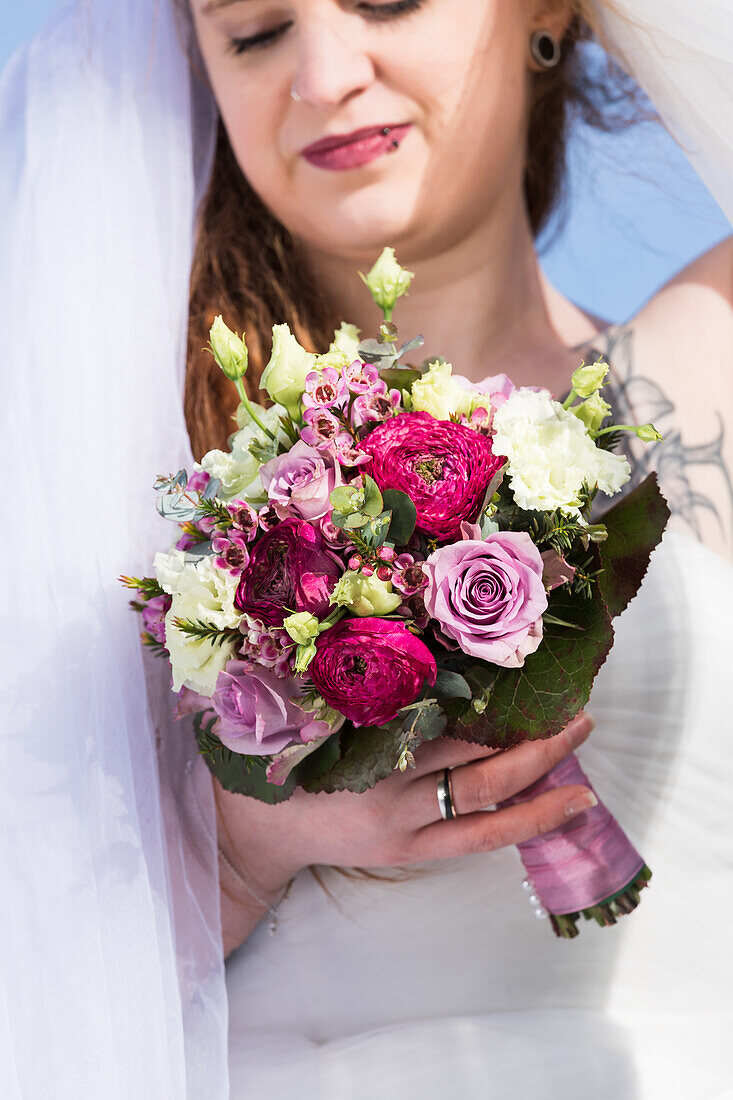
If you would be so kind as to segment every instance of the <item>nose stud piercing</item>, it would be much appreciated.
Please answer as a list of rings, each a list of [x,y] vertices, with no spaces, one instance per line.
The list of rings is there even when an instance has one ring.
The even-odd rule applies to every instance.
[[[300,102],[302,98],[298,92],[294,83],[291,89],[290,93],[293,100],[297,102]]]

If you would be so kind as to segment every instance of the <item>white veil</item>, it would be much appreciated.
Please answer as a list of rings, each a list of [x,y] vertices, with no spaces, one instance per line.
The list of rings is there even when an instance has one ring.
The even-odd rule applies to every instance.
[[[134,621],[116,577],[122,572],[149,572],[151,554],[169,535],[155,515],[150,487],[153,476],[190,461],[182,407],[185,324],[196,204],[207,184],[215,133],[215,113],[206,90],[193,79],[168,0],[80,0],[63,8],[9,65],[0,84],[0,330],[2,334],[2,448],[5,485],[1,669],[3,686],[0,812],[2,816],[0,1094],[8,1100],[153,1097],[217,1100],[228,1096],[226,999],[221,954],[211,784],[182,727],[171,726],[163,663],[145,673]],[[702,0],[691,11],[686,0],[637,0],[628,6],[633,25],[607,14],[607,31],[730,217],[733,212],[733,80],[733,3]],[[190,759],[199,802],[180,790]],[[166,739],[158,772],[156,736]]]
[[[170,527],[156,517],[151,477],[191,461],[182,411],[182,379],[195,203],[206,183],[216,124],[211,102],[193,84],[168,4],[125,0],[88,0],[64,7],[11,63],[0,87],[0,257],[3,400],[1,440],[8,496],[3,511],[2,681],[4,686],[0,805],[2,818],[0,1096],[35,1099],[227,1096],[226,1015],[210,784],[203,759],[195,760],[204,820],[182,784],[186,757],[197,755],[180,727],[167,728],[171,702],[163,662],[151,663],[151,697],[146,698],[138,625],[117,576],[150,572],[150,551],[170,538]],[[156,772],[155,727],[167,740],[164,776]]]

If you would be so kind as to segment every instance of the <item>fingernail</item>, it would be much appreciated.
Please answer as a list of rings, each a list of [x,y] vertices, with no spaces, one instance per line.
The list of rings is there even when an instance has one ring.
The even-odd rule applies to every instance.
[[[566,816],[570,817],[598,805],[598,799],[592,791],[589,791],[584,794],[573,798],[566,803],[565,812]]]
[[[589,714],[585,714],[574,720],[568,729],[568,737],[573,748],[577,747],[585,741],[593,730],[595,723],[593,717]]]

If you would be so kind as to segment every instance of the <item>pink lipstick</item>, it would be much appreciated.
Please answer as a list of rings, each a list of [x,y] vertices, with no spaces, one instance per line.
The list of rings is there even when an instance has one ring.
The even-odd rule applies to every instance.
[[[301,154],[308,162],[316,167],[333,170],[342,170],[360,167],[388,152],[396,151],[412,124],[399,125],[388,125],[358,130],[348,134],[336,135],[325,138],[302,149]]]

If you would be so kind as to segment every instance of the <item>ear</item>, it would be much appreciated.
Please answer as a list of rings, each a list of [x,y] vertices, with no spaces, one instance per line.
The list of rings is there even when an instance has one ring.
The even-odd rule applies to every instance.
[[[529,7],[529,13],[528,34],[530,35],[539,30],[548,31],[559,42],[561,42],[578,7],[576,0],[530,0]],[[531,69],[541,68],[531,59],[529,63]]]

